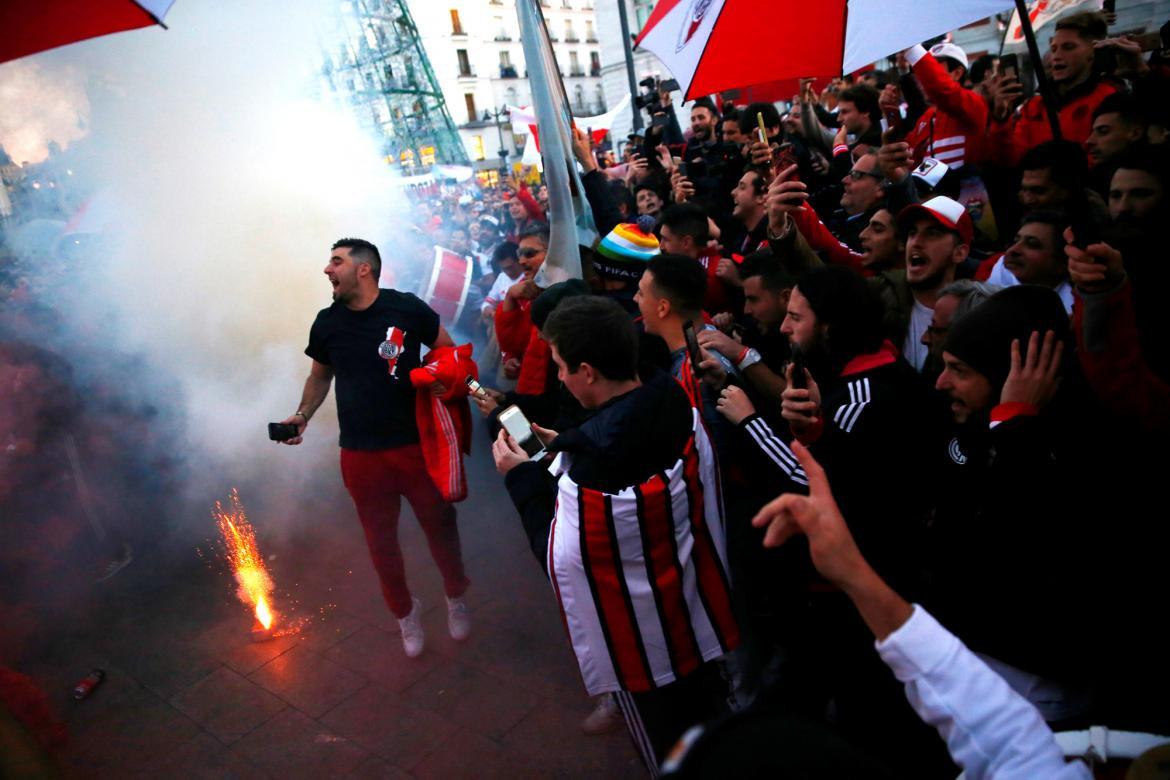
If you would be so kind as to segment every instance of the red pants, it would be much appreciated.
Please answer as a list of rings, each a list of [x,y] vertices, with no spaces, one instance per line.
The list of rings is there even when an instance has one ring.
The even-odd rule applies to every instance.
[[[454,506],[443,500],[427,472],[420,446],[413,444],[392,449],[372,451],[341,449],[340,461],[343,481],[353,500],[363,527],[374,566],[379,576],[384,597],[391,611],[399,618],[405,617],[412,611],[412,597],[406,581],[397,532],[401,496],[407,498],[425,533],[431,553],[443,577],[446,596],[453,598],[463,595],[469,584],[464,572]]]

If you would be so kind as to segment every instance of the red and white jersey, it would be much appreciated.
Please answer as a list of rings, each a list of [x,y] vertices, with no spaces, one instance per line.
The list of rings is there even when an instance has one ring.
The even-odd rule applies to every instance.
[[[727,575],[726,541],[714,453],[696,410],[691,436],[680,458],[670,469],[613,495],[578,486],[570,477],[571,455],[560,452],[549,470],[559,478],[557,506],[549,538],[548,571],[589,695],[621,690],[643,693],[695,672],[704,662],[720,657],[739,645],[738,627],[732,612]]]

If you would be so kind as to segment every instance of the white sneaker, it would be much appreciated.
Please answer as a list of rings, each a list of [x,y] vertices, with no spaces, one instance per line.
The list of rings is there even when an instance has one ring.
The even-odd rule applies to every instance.
[[[598,735],[608,733],[621,727],[624,721],[615,698],[612,694],[607,693],[597,697],[594,709],[581,723],[581,728],[584,733],[590,735]]]
[[[424,650],[424,635],[421,623],[421,601],[417,598],[412,598],[412,611],[407,617],[399,619],[399,623],[404,651],[408,658],[417,658]]]
[[[456,598],[447,598],[448,612],[448,625],[450,636],[455,640],[460,641],[464,640],[470,635],[471,623],[469,609],[463,597]]]

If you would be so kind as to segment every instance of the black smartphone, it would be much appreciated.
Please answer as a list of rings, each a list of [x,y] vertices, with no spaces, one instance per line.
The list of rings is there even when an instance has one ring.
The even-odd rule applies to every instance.
[[[1000,59],[999,67],[1001,76],[1019,79],[1019,69],[1018,56],[1015,53],[1004,55]]]
[[[278,442],[286,441],[298,435],[298,427],[294,424],[289,424],[274,422],[268,423],[268,433],[270,440]]]
[[[693,323],[693,321],[689,320],[683,324],[683,331],[689,358],[691,363],[693,374],[697,377],[701,377],[705,371],[700,366],[702,359],[701,353]]]
[[[807,383],[805,373],[805,363],[803,353],[799,345],[792,344],[791,349],[790,364],[792,368],[792,389],[807,389]]]
[[[1073,231],[1074,238],[1073,245],[1084,251],[1091,244],[1100,243],[1102,239],[1100,225],[1087,197],[1079,196],[1072,199],[1068,205],[1067,212],[1069,223]]]
[[[705,178],[708,174],[707,162],[703,159],[700,158],[689,161],[687,164],[688,173],[686,175],[693,181],[698,178]]]

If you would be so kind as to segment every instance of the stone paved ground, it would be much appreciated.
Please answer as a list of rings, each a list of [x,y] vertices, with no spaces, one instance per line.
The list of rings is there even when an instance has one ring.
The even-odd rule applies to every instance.
[[[333,493],[302,504],[320,520],[299,524],[314,530],[270,536],[263,517],[252,517],[278,587],[277,608],[313,617],[299,635],[252,644],[248,611],[232,598],[228,574],[181,544],[140,558],[108,584],[90,619],[16,665],[38,681],[71,731],[63,762],[80,777],[220,778],[591,777],[617,778],[646,776],[624,730],[601,737],[584,737],[578,723],[590,709],[547,584],[532,556],[481,438],[471,463],[471,498],[459,507],[475,632],[465,644],[447,637],[440,580],[412,514],[405,510],[400,531],[411,585],[424,602],[427,649],[419,660],[404,657],[395,621],[383,603],[354,512],[337,476]],[[89,700],[77,703],[68,698],[72,685],[92,667],[105,668],[108,678]]]

